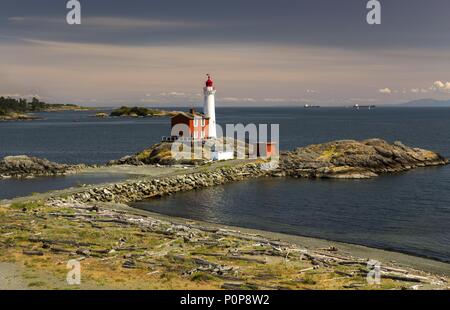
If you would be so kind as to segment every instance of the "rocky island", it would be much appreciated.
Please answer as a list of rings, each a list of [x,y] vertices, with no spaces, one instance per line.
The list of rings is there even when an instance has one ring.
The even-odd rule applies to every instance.
[[[447,165],[449,160],[432,151],[407,146],[398,141],[391,144],[381,139],[370,139],[362,141],[346,140],[334,141],[326,143],[301,147],[291,151],[280,153],[277,167],[270,170],[261,169],[257,176],[264,175],[275,177],[281,177],[288,176],[298,178],[366,179],[379,176],[381,174],[402,172],[421,167]],[[0,176],[32,176],[59,175],[73,172],[86,165],[64,165],[33,157],[22,155],[6,157],[0,164]],[[201,166],[210,163],[209,158],[176,160],[172,155],[171,150],[172,144],[168,142],[161,142],[133,155],[129,155],[107,163],[106,167],[129,165],[133,166],[156,165],[168,166],[181,165]],[[236,144],[225,138],[226,139],[214,139],[212,143],[222,143],[226,144],[233,143],[234,151],[248,152],[249,145],[242,142]],[[265,162],[262,158],[256,162]]]
[[[326,143],[297,148],[293,151],[281,152],[279,156],[279,166],[268,174],[277,177],[285,176],[309,178],[330,178],[353,179],[372,178],[381,174],[401,172],[420,167],[445,165],[450,162],[437,153],[419,148],[409,147],[398,141],[391,144],[381,139],[370,139],[362,141],[346,140],[334,141]],[[120,159],[107,163],[111,165],[140,165],[159,164],[163,165],[184,164],[201,164],[207,162],[206,158],[202,160],[175,160],[171,153],[171,143],[162,142],[134,155],[126,156]],[[236,151],[238,147],[243,148],[248,152],[249,145],[242,142],[234,146]],[[215,143],[233,143],[224,139],[215,139]]]
[[[286,176],[310,178],[338,178],[353,179],[370,178],[375,177],[381,174],[401,172],[420,167],[446,165],[449,161],[438,154],[434,152],[418,148],[409,147],[398,141],[392,144],[380,139],[370,139],[362,141],[348,140],[335,141],[327,143],[307,146],[298,148],[290,152],[281,152],[279,167],[271,175],[278,176]]]
[[[0,111],[0,121],[24,121],[41,119],[42,118],[29,114],[20,113],[12,112],[4,112]]]
[[[114,110],[110,113],[111,118],[112,117],[158,117],[173,116],[181,112],[177,111],[169,111],[157,109],[153,109],[142,107],[129,107],[123,106],[119,108]]]

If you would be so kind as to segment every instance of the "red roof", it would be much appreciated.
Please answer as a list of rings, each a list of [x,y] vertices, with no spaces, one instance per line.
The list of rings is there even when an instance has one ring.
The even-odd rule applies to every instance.
[[[198,117],[204,119],[208,119],[210,118],[201,113],[195,112],[194,114],[185,112],[181,112],[171,117],[172,118],[178,117],[180,116],[189,119],[195,119],[193,118]]]

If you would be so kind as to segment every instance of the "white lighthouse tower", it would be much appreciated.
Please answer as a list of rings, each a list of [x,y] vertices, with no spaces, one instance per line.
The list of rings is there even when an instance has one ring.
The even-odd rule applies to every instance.
[[[204,90],[204,112],[205,116],[209,118],[208,137],[211,138],[217,138],[216,128],[215,105],[215,95],[216,91],[214,87],[213,82],[209,74],[207,74],[208,78],[207,82],[206,80],[206,85],[203,90]]]

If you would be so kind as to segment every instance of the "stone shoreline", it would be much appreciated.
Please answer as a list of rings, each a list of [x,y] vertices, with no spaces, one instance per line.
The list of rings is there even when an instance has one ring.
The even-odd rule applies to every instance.
[[[243,180],[267,175],[267,171],[262,168],[262,163],[250,163],[229,167],[223,167],[210,171],[182,174],[168,177],[160,178],[143,179],[131,180],[117,183],[98,186],[84,191],[80,191],[65,198],[66,201],[73,202],[87,203],[92,202],[105,202],[128,203],[151,198],[155,198],[173,194],[177,192],[194,190]]]

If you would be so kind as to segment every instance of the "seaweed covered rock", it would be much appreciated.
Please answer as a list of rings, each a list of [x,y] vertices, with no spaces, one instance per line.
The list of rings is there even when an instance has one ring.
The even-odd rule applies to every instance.
[[[413,148],[406,146],[400,142],[395,142],[392,144],[380,139],[371,139],[363,141],[345,140],[336,141],[298,148],[291,152],[282,153],[280,157],[280,164],[278,168],[273,174],[277,176],[287,175],[297,177],[322,178],[370,178],[385,173],[392,173],[404,171],[419,167],[443,165],[447,164],[448,160],[434,152],[418,148]]]

